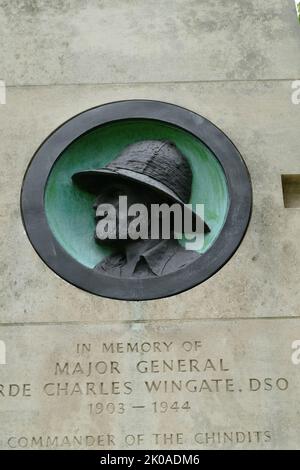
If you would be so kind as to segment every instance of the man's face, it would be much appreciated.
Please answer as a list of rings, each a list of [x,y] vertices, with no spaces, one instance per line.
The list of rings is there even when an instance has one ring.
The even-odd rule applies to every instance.
[[[95,237],[96,241],[107,244],[123,244],[129,242],[128,231],[128,227],[132,218],[127,215],[127,211],[120,209],[120,196],[127,196],[127,207],[133,204],[140,203],[146,204],[145,203],[149,202],[145,191],[141,192],[141,188],[133,184],[130,185],[125,183],[113,183],[113,184],[105,188],[97,198],[93,206],[96,212],[96,224]],[[104,223],[103,225],[104,219],[108,221],[107,216],[106,205],[110,205],[114,208],[116,216],[112,219],[112,223],[105,224],[105,234],[106,238],[103,237]],[[123,238],[120,240],[120,233],[123,233]],[[128,236],[124,239],[124,233]]]

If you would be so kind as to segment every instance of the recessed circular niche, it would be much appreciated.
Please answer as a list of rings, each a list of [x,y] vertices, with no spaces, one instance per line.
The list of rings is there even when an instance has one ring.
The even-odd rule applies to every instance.
[[[230,258],[238,247],[246,231],[251,214],[252,196],[250,177],[245,164],[237,149],[223,132],[206,119],[186,109],[167,103],[143,100],[131,100],[106,104],[86,111],[70,119],[51,134],[38,149],[31,161],[24,177],[21,198],[22,217],[27,234],[34,248],[47,265],[61,277],[76,286],[94,294],[121,300],[148,300],[174,295],[200,284],[220,269]],[[184,268],[158,278],[134,278],[122,279],[104,275],[93,269],[99,262],[111,254],[109,249],[94,242],[95,223],[93,206],[94,196],[73,184],[71,177],[76,172],[104,166],[115,159],[126,146],[142,140],[171,140],[187,159],[194,175],[190,203],[205,204],[205,220],[211,230],[205,236],[204,246],[200,251],[201,256]]]

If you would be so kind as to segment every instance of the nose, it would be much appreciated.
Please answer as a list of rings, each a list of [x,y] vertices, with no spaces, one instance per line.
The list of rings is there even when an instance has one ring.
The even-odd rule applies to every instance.
[[[101,208],[101,212],[100,214],[98,210],[98,206],[96,206],[96,211],[95,216],[94,218],[96,222],[97,222],[105,218],[108,214],[108,210],[103,210],[103,208]]]

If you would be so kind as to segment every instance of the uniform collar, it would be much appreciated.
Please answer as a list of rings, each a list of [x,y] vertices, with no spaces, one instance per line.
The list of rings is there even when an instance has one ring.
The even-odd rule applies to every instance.
[[[176,251],[177,242],[174,240],[157,240],[155,244],[150,244],[146,249],[140,256],[145,260],[152,272],[158,276],[161,275],[167,263]]]

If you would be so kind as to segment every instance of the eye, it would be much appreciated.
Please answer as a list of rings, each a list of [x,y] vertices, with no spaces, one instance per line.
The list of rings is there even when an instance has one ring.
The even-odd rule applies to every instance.
[[[109,192],[111,193],[108,193],[108,196],[112,198],[114,198],[120,195],[121,194],[121,190],[117,189],[118,190],[113,190]]]

